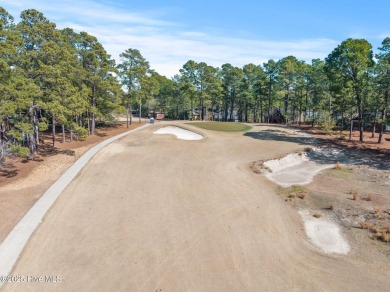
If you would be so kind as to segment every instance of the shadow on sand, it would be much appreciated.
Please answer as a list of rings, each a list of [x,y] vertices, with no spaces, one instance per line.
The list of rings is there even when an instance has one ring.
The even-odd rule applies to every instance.
[[[297,135],[287,133],[284,127],[278,126],[272,126],[280,129],[267,129],[256,132],[248,132],[243,135],[255,139],[269,141],[275,141],[295,143],[301,145],[312,147],[314,146],[318,148],[307,151],[307,157],[314,162],[322,164],[334,164],[338,162],[345,164],[362,164],[380,170],[390,170],[390,156],[388,153],[370,149],[350,148],[341,145],[337,145],[331,141],[322,141],[306,135],[304,132],[300,136],[298,131]],[[256,125],[256,127],[263,127],[260,125]]]
[[[280,130],[266,129],[268,130],[263,130],[259,132],[248,132],[244,134],[245,136],[250,137],[255,139],[264,140],[274,141],[287,142],[310,146],[318,146],[318,141],[315,139],[309,136],[289,135],[286,131]]]

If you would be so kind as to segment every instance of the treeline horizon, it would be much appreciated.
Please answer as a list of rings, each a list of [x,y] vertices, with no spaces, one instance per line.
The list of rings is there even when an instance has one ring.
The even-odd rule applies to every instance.
[[[364,39],[347,39],[339,45],[324,59],[313,59],[310,64],[291,55],[276,61],[271,59],[262,65],[248,64],[240,68],[227,63],[219,68],[191,60],[185,63],[176,75],[170,79],[151,70],[148,62],[137,49],[130,48],[121,53],[119,65],[115,62],[95,37],[85,32],[76,33],[72,28],[59,29],[40,12],[32,8],[21,12],[20,22],[15,23],[13,16],[0,6],[0,158],[11,152],[21,156],[33,155],[39,147],[39,132],[51,129],[54,147],[57,128],[61,129],[64,143],[67,132],[70,140],[84,139],[89,135],[94,135],[97,121],[113,121],[116,114],[125,114],[128,118],[128,124],[132,122],[132,112],[136,111],[139,116],[158,111],[163,112],[169,119],[190,119],[251,122],[320,123],[325,128],[349,129],[353,120],[357,122],[362,142],[364,129],[379,130],[378,143],[381,143],[385,125],[389,123],[388,117],[390,82],[390,38],[385,38],[375,57],[370,43]]]

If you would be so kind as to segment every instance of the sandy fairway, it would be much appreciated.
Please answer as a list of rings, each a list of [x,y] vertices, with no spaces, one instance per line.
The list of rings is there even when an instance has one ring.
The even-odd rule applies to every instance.
[[[268,160],[305,147],[306,145],[290,142],[255,139],[256,135],[229,134],[196,130],[205,137],[197,141],[178,140],[174,135],[153,135],[162,124],[157,124],[113,143],[98,153],[61,195],[31,238],[11,275],[32,276],[59,275],[60,283],[6,283],[3,291],[124,291],[279,291],[283,290],[310,291],[351,291],[386,290],[390,284],[390,266],[379,267],[374,263],[356,262],[353,252],[346,255],[325,254],[307,240],[300,216],[276,194],[275,185],[264,177],[251,172],[249,165],[256,160]],[[254,126],[253,132],[261,131]]]

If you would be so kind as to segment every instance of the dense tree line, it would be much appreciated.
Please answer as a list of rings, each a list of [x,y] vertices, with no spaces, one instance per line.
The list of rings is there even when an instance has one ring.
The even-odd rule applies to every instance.
[[[363,129],[369,127],[380,132],[378,142],[382,140],[384,126],[388,120],[390,80],[390,37],[384,40],[378,54],[374,56],[371,44],[363,39],[348,39],[335,48],[325,60],[315,59],[309,64],[290,55],[277,61],[271,60],[261,65],[248,64],[240,68],[226,63],[218,69],[203,62],[188,61],[171,80],[150,69],[148,62],[138,50],[129,48],[120,55],[120,64],[116,64],[97,39],[86,32],[77,33],[70,28],[59,29],[41,13],[33,9],[22,11],[20,23],[15,23],[13,17],[0,6],[0,157],[9,149],[19,155],[35,154],[40,142],[39,132],[50,130],[53,137],[53,147],[56,142],[56,130],[61,129],[63,140],[83,139],[88,135],[95,135],[96,122],[111,120],[119,113],[127,115],[129,125],[132,121],[134,111],[140,117],[156,111],[164,112],[168,118],[228,121],[236,120],[248,122],[274,122],[276,113],[280,122],[302,123],[306,122],[315,123],[320,122],[326,127],[349,128],[353,119],[360,130],[360,140],[363,141]]]

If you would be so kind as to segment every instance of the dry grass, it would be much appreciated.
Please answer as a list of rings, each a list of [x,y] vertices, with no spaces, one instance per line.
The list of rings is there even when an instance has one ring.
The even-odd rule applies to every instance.
[[[346,140],[346,135],[345,134],[341,134],[336,138],[339,140]]]
[[[390,243],[390,225],[388,225],[384,227],[377,223],[372,224],[368,222],[363,221],[359,223],[361,229],[365,229],[372,233],[370,236],[371,239],[380,240],[386,243]]]
[[[335,206],[334,207],[334,203],[330,203],[328,207],[325,209],[330,210],[334,210]]]
[[[380,236],[378,238],[387,243],[390,243],[390,225],[389,225],[385,227],[384,228],[380,233]]]
[[[264,165],[264,161],[258,160],[260,161],[254,161],[250,166],[250,167],[254,173],[259,174],[265,173],[264,172],[264,170],[269,171],[267,172],[272,173],[272,170],[268,167]]]
[[[352,199],[356,201],[359,201],[360,199],[359,195],[358,195],[357,191],[353,190],[351,191],[352,197]]]
[[[304,199],[307,197],[308,193],[307,191],[301,191],[303,192],[299,192],[297,195],[297,197],[303,200]]]
[[[363,221],[359,223],[362,230],[363,229],[370,229],[371,228],[371,224],[367,222],[365,222]]]
[[[379,214],[381,210],[379,207],[374,207],[373,210],[374,214]]]
[[[385,242],[388,243],[390,243],[390,234],[386,232],[381,232],[381,234],[380,239]]]
[[[375,233],[380,233],[381,231],[381,230],[380,226],[376,225],[374,225],[370,227],[369,230]]]
[[[371,228],[371,231],[375,233],[372,237],[372,238],[381,240],[382,241],[386,243],[390,243],[390,232],[388,232],[387,228],[386,228],[382,230],[379,227],[375,226],[374,227],[376,228]]]
[[[373,198],[371,193],[367,194],[367,197],[364,198],[365,201],[372,201]]]
[[[255,161],[255,162],[252,163],[250,167],[254,173],[259,174],[263,173],[262,172],[261,169],[262,163],[263,162],[259,163]]]
[[[342,168],[342,165],[337,161],[334,167],[334,169],[339,170],[343,169]]]
[[[308,190],[304,187],[299,185],[294,185],[289,188],[283,190],[285,191],[282,192],[286,197],[285,201],[290,202],[291,202],[294,204],[298,203],[298,201],[296,201],[296,198],[303,200],[307,198],[309,194]]]
[[[303,200],[304,199],[308,196],[309,193],[307,189],[299,185],[294,185],[287,189],[287,198],[291,198],[290,199],[294,198],[298,198]]]

